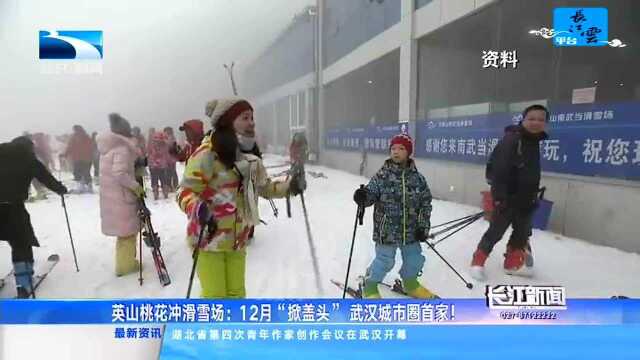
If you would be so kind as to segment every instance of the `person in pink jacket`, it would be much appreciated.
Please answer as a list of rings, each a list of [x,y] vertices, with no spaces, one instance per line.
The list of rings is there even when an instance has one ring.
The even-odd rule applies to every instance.
[[[138,198],[144,196],[144,190],[136,181],[135,176],[134,163],[137,157],[137,150],[132,137],[130,124],[118,114],[109,114],[111,132],[107,134],[102,134],[97,137],[97,144],[100,155],[100,200],[101,222],[102,231],[104,235],[117,237],[116,248],[115,274],[120,276],[135,272],[139,269],[139,263],[136,259],[136,236],[140,228],[140,224],[138,216]]]

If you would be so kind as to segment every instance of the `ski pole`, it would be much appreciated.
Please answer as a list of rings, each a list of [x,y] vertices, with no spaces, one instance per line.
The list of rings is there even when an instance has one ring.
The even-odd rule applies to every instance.
[[[479,216],[473,220],[468,222],[451,233],[440,239],[431,244],[435,245],[434,246],[445,240],[460,231],[479,220],[482,216]],[[435,238],[436,235],[437,237],[437,234],[434,234],[434,236],[430,236],[430,238]]]
[[[473,288],[473,284],[465,280],[463,276],[442,256],[435,248],[434,245],[427,241],[427,245],[431,248],[450,269],[463,281],[468,289],[472,289]]]
[[[65,214],[66,222],[70,239],[75,264],[77,272],[79,272],[79,270],[76,253],[72,235],[69,221],[68,212],[66,206],[64,195],[61,195],[62,206]]]
[[[143,259],[142,253],[142,249],[143,229],[143,222],[142,213],[140,213],[140,220],[139,241],[139,251],[138,249],[139,255],[139,259],[140,263],[139,270],[139,283],[141,287],[143,285],[143,281],[142,262],[142,257]]]
[[[206,226],[205,224],[201,224],[201,229],[199,235],[198,241],[193,251],[192,256],[193,262],[189,280],[188,289],[186,298],[189,299],[191,294],[192,286],[197,265],[197,262],[200,248]]]
[[[308,241],[312,259],[312,263],[316,280],[317,289],[322,292],[322,288],[320,280],[320,275],[317,257],[316,255],[315,248],[309,222],[308,215],[304,198],[304,194],[300,193],[301,200],[303,209],[303,213],[304,215]]]
[[[278,218],[278,210],[272,198],[268,200],[269,202],[271,207],[274,214],[274,217]]]
[[[459,222],[463,222],[465,220],[469,220],[467,219],[473,218],[479,215],[483,215],[484,213],[484,211],[481,212],[473,214],[457,219],[453,220],[440,224],[431,227],[432,230],[433,229],[446,225],[453,223]]]
[[[472,223],[480,219],[483,215],[483,213],[481,213],[473,216],[463,221],[460,221],[457,223],[448,227],[437,232],[435,232],[429,235],[429,238],[434,238],[439,235],[460,227],[465,227],[470,223]]]
[[[352,241],[351,245],[350,250],[346,275],[344,285],[342,299],[346,298],[346,295],[349,277],[350,270],[352,259],[355,241],[357,229],[358,225],[363,225],[364,207],[359,205],[358,206],[354,226]],[[364,184],[360,184],[360,189],[364,189]]]

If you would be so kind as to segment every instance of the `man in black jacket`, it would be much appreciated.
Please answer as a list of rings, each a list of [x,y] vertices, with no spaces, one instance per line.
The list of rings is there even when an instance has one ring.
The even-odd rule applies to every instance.
[[[8,241],[12,249],[12,258],[18,295],[19,298],[27,298],[32,294],[33,256],[32,246],[39,246],[31,224],[30,217],[24,204],[28,197],[28,190],[32,180],[36,179],[48,188],[58,194],[63,195],[67,193],[66,187],[52,176],[46,168],[37,158],[34,152],[34,145],[28,137],[21,136],[8,143],[0,144],[0,220],[0,240]]]
[[[491,191],[494,203],[494,212],[489,229],[485,233],[473,255],[471,270],[472,276],[478,280],[485,280],[484,265],[486,260],[496,243],[500,241],[510,224],[514,229],[508,243],[504,263],[504,269],[507,274],[529,276],[532,268],[525,266],[526,256],[531,256],[528,242],[533,214],[538,205],[538,195],[541,176],[540,153],[540,142],[548,137],[545,131],[546,123],[549,117],[549,111],[542,105],[532,105],[523,111],[523,119],[515,130],[507,132],[491,154],[490,161],[491,166],[488,170],[487,177],[491,184]]]

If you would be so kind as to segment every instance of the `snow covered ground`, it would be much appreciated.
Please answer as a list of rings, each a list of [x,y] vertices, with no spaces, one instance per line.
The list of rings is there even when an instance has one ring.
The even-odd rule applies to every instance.
[[[80,270],[76,273],[64,216],[59,198],[52,196],[47,200],[27,205],[38,237],[42,246],[34,249],[36,261],[42,263],[51,252],[60,254],[61,262],[39,289],[39,298],[104,298],[185,297],[191,264],[191,253],[184,239],[186,220],[173,199],[149,202],[154,225],[162,239],[162,249],[173,283],[164,288],[160,285],[148,249],[144,248],[144,284],[140,287],[137,274],[116,278],[113,273],[115,239],[101,235],[98,194],[90,195],[68,195],[67,204]],[[344,281],[355,217],[356,207],[352,200],[352,193],[359,184],[368,182],[365,178],[320,166],[307,166],[307,170],[323,172],[329,179],[308,177],[308,190],[305,194],[320,269],[322,289],[316,289],[300,197],[292,198],[292,219],[287,218],[284,198],[276,200],[280,215],[275,219],[267,201],[260,200],[261,217],[269,225],[257,227],[253,244],[248,248],[247,289],[249,297],[260,298],[341,297],[341,291],[329,282],[330,278]],[[549,232],[535,230],[531,240],[535,255],[536,275],[533,279],[510,277],[502,272],[502,256],[506,242],[500,242],[486,264],[490,284],[541,284],[566,286],[569,298],[606,297],[619,294],[640,298],[640,285],[636,278],[640,271],[640,255],[588,243]],[[440,296],[449,298],[484,297],[484,284],[476,283],[470,291],[433,252],[423,245],[427,260],[421,281]],[[468,266],[473,251],[488,223],[481,220],[436,246],[438,250],[470,281]],[[364,226],[358,228],[350,280],[363,273],[373,257],[372,228],[372,207],[366,211]],[[434,199],[432,221],[434,225],[477,212],[479,208]],[[0,242],[0,273],[5,274],[10,270],[10,252],[6,242]],[[0,292],[2,298],[14,297],[15,293],[12,282]],[[285,159],[277,156],[266,156],[266,166],[284,163]],[[395,269],[387,276],[390,282],[395,278],[401,262],[398,254]],[[269,168],[269,173],[276,174],[288,168]],[[199,286],[196,281],[194,294],[199,295]]]

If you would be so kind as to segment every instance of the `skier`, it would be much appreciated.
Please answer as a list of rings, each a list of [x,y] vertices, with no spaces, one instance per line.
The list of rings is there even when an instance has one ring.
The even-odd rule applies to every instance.
[[[291,163],[306,162],[308,158],[308,145],[306,137],[302,132],[294,134],[291,142],[289,150],[290,154],[290,159]]]
[[[240,151],[244,154],[250,154],[262,159],[262,153],[256,141],[255,122],[253,117],[240,117],[232,124],[237,135]],[[255,230],[255,226],[251,226],[248,237],[250,242],[254,237]],[[258,202],[258,194],[255,192],[255,201]]]
[[[167,143],[167,139],[164,133],[156,132],[150,136],[148,144],[148,162],[151,178],[151,183],[154,199],[154,200],[158,200],[159,196],[159,188],[161,187],[164,198],[167,199],[170,191],[169,178],[168,172],[170,163],[169,147]]]
[[[367,207],[375,204],[374,211],[374,226],[373,239],[375,243],[375,257],[366,273],[363,290],[363,297],[372,299],[381,298],[377,286],[394,266],[396,251],[400,249],[403,261],[400,273],[406,291],[409,296],[429,299],[437,296],[419,283],[418,278],[425,262],[420,243],[427,239],[430,228],[431,205],[432,197],[427,183],[423,175],[419,173],[411,156],[413,149],[413,141],[408,134],[399,134],[392,138],[390,146],[391,157],[374,176],[365,188],[355,190],[354,200],[360,207]]]
[[[53,177],[43,164],[36,158],[33,142],[27,137],[19,137],[8,143],[0,144],[0,220],[0,240],[8,241],[12,251],[12,259],[15,276],[18,298],[26,298],[31,297],[33,281],[32,277],[34,260],[32,246],[40,247],[38,241],[34,233],[29,214],[26,209],[24,203],[28,197],[28,189],[32,180],[36,179],[51,190],[60,195],[66,194],[67,190],[65,186]]]
[[[203,240],[200,244],[197,270],[204,298],[242,298],[246,297],[245,278],[246,244],[250,227],[260,223],[255,192],[266,198],[284,197],[289,193],[296,195],[300,193],[299,178],[293,178],[286,182],[274,182],[269,178],[261,160],[257,157],[249,154],[242,154],[239,150],[239,142],[234,125],[235,121],[252,122],[253,108],[246,100],[235,98],[210,101],[206,107],[206,114],[210,118],[214,130],[190,158],[187,164],[178,197],[179,206],[189,217],[187,232],[189,244],[197,246],[202,224],[214,232],[206,232]],[[218,226],[210,226],[215,222]]]
[[[64,154],[65,157],[70,159],[72,163],[74,175],[74,179],[78,182],[79,186],[76,192],[80,193],[93,192],[92,181],[90,170],[93,159],[93,148],[91,139],[82,126],[74,124],[73,129],[74,132],[70,139],[66,150]]]
[[[170,192],[175,192],[179,185],[179,179],[177,174],[176,165],[177,160],[172,156],[168,156],[167,179]],[[176,146],[177,144],[173,129],[174,128],[169,127],[165,127],[163,130],[165,136],[167,140],[166,141],[169,149]]]
[[[201,144],[204,137],[203,122],[197,119],[193,119],[185,122],[179,128],[180,131],[184,131],[187,141],[186,145],[184,147],[180,147],[176,144],[170,148],[170,152],[174,158],[181,162],[186,162]]]
[[[471,266],[471,276],[480,281],[485,279],[484,265],[495,244],[500,241],[510,224],[513,228],[508,244],[503,266],[506,274],[514,275],[531,276],[532,272],[533,259],[528,241],[531,230],[532,216],[538,204],[538,195],[541,175],[540,156],[540,142],[547,138],[545,127],[549,117],[549,113],[546,107],[536,104],[526,108],[523,113],[523,119],[515,129],[508,130],[491,155],[486,177],[490,179],[494,210],[489,229],[484,234],[473,255]]]
[[[102,134],[97,137],[97,142],[100,153],[100,177],[101,181],[100,192],[101,227],[104,235],[117,237],[115,256],[115,273],[117,277],[135,272],[139,269],[139,263],[136,259],[136,236],[140,229],[138,214],[137,198],[144,196],[144,189],[136,180],[134,166],[138,153],[129,123],[117,113],[109,114],[109,119],[111,132],[107,134]]]

